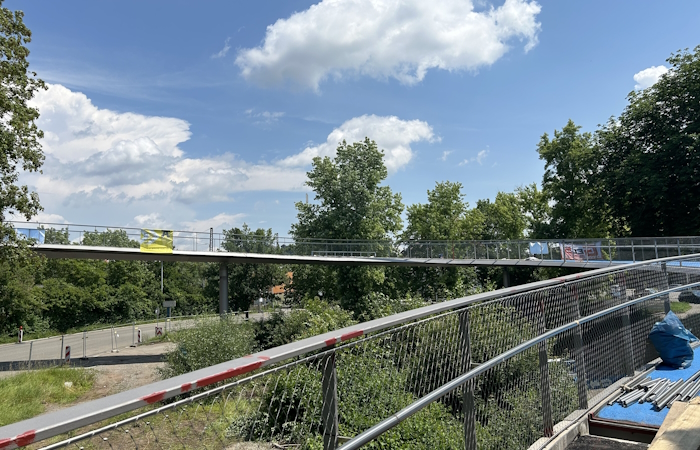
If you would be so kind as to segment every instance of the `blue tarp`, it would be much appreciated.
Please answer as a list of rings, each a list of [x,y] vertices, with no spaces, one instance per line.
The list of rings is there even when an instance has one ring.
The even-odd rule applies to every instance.
[[[41,229],[16,228],[15,230],[17,234],[23,236],[28,239],[34,239],[40,244],[44,244],[45,238],[45,230]]]
[[[662,321],[655,323],[649,335],[650,340],[659,354],[665,365],[676,368],[682,367],[683,368],[690,366],[693,361],[694,353],[689,344],[698,340],[690,331],[685,328],[678,317],[670,310]]]
[[[548,254],[549,252],[548,243],[546,242],[530,242],[529,245],[529,251],[530,255],[535,255]]]

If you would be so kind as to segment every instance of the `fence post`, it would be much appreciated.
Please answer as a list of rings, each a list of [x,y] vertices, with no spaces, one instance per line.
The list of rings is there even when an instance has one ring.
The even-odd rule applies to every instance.
[[[86,345],[87,335],[87,331],[84,331],[83,334],[83,357],[80,359],[85,360],[87,360],[88,359],[86,355]]]
[[[59,359],[63,359],[64,357],[63,348],[64,350],[64,335],[61,335],[61,343]]]
[[[662,275],[663,273],[662,282],[662,290],[667,290],[669,287],[667,268],[666,262],[661,264]],[[666,314],[670,311],[670,294],[664,295],[664,310]]]
[[[539,365],[540,375],[542,408],[543,416],[543,432],[545,437],[551,437],[553,434],[553,424],[551,398],[549,373],[548,368],[548,361],[546,341],[538,342],[539,358]],[[544,303],[541,293],[539,295],[539,300],[540,314],[538,314],[538,336],[546,332],[546,321]]]
[[[132,343],[131,347],[136,347],[135,336],[135,321],[132,321]]]
[[[323,359],[322,388],[322,414],[323,436],[323,446],[324,450],[336,450],[338,443],[338,411],[337,388],[337,379],[335,359],[335,353],[334,351]]]
[[[474,403],[474,382],[471,380],[463,385],[463,404],[464,424],[465,450],[477,450],[476,424],[476,411]],[[459,334],[462,352],[461,365],[461,374],[467,373],[471,368],[471,357],[469,317],[469,310],[465,309],[459,316]]]
[[[583,346],[581,323],[577,325],[573,330],[574,334],[574,355],[579,407],[581,409],[588,409],[588,404],[587,379],[585,357]],[[570,297],[574,304],[574,309],[575,321],[581,318],[579,299],[575,286],[569,286],[567,289]]]
[[[622,318],[624,342],[623,347],[625,351],[624,359],[626,375],[630,376],[634,376],[635,372],[634,363],[634,352],[632,338],[632,333],[630,315],[630,307],[627,307],[622,310]]]
[[[28,367],[30,370],[31,366],[31,362],[33,346],[33,341],[30,341],[29,353],[28,362]]]

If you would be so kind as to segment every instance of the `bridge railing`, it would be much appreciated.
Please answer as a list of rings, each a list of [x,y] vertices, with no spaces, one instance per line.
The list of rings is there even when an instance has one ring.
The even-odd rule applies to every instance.
[[[316,336],[153,384],[0,428],[0,445],[6,448],[40,441],[49,448],[255,448],[272,443],[307,448],[338,449],[344,441],[362,433],[441,388],[484,366],[484,371],[470,377],[469,392],[457,389],[440,396],[414,416],[378,437],[375,448],[474,448],[525,448],[557,431],[556,424],[574,412],[587,407],[596,397],[655,357],[645,338],[654,322],[659,320],[677,298],[664,293],[673,277],[683,277],[683,285],[700,281],[700,254],[607,268],[448,301]],[[600,316],[507,357],[518,346],[595,313]],[[683,319],[689,328],[700,326],[699,316]],[[624,304],[646,294],[652,295],[634,304]]]
[[[623,238],[605,239],[467,241],[388,240],[300,239],[275,235],[268,237],[182,230],[173,230],[175,250],[194,251],[230,251],[250,253],[270,253],[306,256],[359,256],[496,260],[501,259],[522,259],[531,258],[562,261],[634,262],[674,256],[681,256],[700,252],[700,237]],[[44,228],[44,242],[48,244],[68,243],[109,247],[138,246],[142,228],[90,225],[30,222],[12,222],[17,230]]]

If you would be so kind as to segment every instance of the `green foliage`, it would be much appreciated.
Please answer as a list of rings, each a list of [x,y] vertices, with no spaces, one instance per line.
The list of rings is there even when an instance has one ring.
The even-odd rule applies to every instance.
[[[38,139],[43,138],[43,132],[35,125],[39,115],[38,109],[30,107],[28,103],[39,89],[46,89],[44,82],[36,77],[36,73],[29,71],[28,55],[29,51],[25,45],[31,41],[31,33],[23,21],[23,12],[0,7],[0,115],[3,119],[0,123],[0,261],[9,261],[22,260],[33,257],[26,241],[17,237],[11,225],[6,223],[7,216],[23,216],[28,220],[41,210],[38,194],[34,192],[30,193],[26,185],[17,185],[20,171],[37,172],[45,159]]]
[[[26,329],[32,330],[45,325],[41,322],[42,308],[41,301],[37,298],[35,286],[35,271],[41,267],[41,260],[37,258],[31,258],[24,264],[13,264],[6,262],[0,262],[0,332],[4,334],[17,332],[17,328],[21,325]]]
[[[600,180],[603,190],[601,194],[616,218],[613,231],[617,235],[648,236],[691,236],[700,233],[700,179],[698,175],[700,168],[700,45],[692,51],[679,51],[668,58],[671,69],[649,88],[629,94],[627,107],[617,119],[612,119],[598,132],[599,154],[596,162],[601,166]]]
[[[669,305],[671,306],[671,311],[672,311],[677,314],[684,313],[690,310],[691,309],[691,305],[689,303],[685,302],[673,302]]]
[[[182,330],[172,335],[172,339],[176,344],[176,348],[165,355],[166,365],[161,372],[164,378],[178,375],[214,365],[253,353],[256,349],[255,337],[253,326],[247,322],[241,322],[236,318],[229,316],[225,319],[216,318],[202,320],[196,326]]]
[[[140,244],[138,241],[131,239],[125,230],[113,230],[97,231],[92,232],[87,231],[82,234],[82,245],[91,246],[119,247],[128,248],[139,248]]]
[[[498,192],[498,193],[493,203],[488,199],[478,201],[476,209],[483,217],[483,224],[482,239],[487,240],[511,240],[522,239],[524,235],[524,231],[527,225],[526,217],[521,208],[521,205],[516,195],[512,193],[508,193]]]
[[[287,313],[275,312],[268,320],[255,322],[255,330],[256,340],[261,348],[266,349],[349,326],[355,323],[350,312],[346,311],[335,305],[331,305],[317,298],[304,299],[302,305],[303,309],[296,309]]]
[[[261,297],[271,298],[270,288],[285,282],[285,269],[282,265],[266,264],[228,264],[229,309],[235,311],[245,311],[250,309],[251,303]],[[273,253],[279,253],[280,249],[277,245],[277,235],[273,235],[271,229],[265,230],[260,228],[254,231],[249,228],[247,224],[243,224],[243,227],[224,230],[224,240],[221,246],[228,252]],[[214,302],[218,297],[218,265],[211,265],[208,271],[210,283],[207,293]]]
[[[83,369],[61,368],[51,368],[39,370],[29,371],[12,376],[0,379],[0,427],[36,416],[43,413],[49,405],[63,405],[74,401],[91,388],[94,380],[94,372]],[[72,387],[68,388],[63,383],[71,381]]]
[[[597,166],[601,163],[597,159],[597,154],[592,133],[579,133],[581,127],[576,125],[570,119],[562,131],[554,130],[554,137],[550,139],[547,133],[542,136],[537,149],[541,159],[545,161],[545,171],[542,183],[543,191],[554,203],[551,213],[552,217],[548,230],[542,233],[548,238],[577,238],[604,237],[608,235],[609,222],[606,204],[600,201],[602,193],[596,179]]]

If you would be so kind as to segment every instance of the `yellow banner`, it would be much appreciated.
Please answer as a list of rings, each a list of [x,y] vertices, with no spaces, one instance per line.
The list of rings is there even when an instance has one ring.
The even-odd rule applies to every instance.
[[[141,252],[154,253],[164,253],[173,254],[173,232],[169,230],[141,229],[141,243],[140,248]]]

